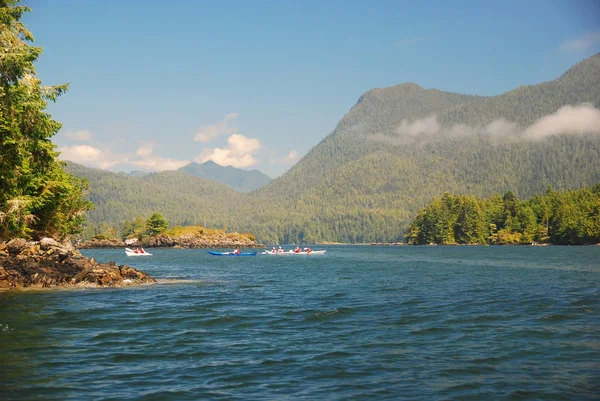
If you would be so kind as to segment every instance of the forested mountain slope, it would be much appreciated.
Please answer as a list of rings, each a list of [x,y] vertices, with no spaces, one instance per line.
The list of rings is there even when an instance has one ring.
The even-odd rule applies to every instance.
[[[220,217],[228,215],[229,210],[237,210],[242,200],[242,195],[229,187],[214,181],[192,176],[181,172],[171,171],[150,174],[142,177],[128,176],[98,169],[88,168],[68,161],[66,170],[79,177],[86,177],[89,182],[89,193],[87,198],[95,204],[95,209],[87,213],[87,220],[92,223],[103,223],[117,225],[126,220],[131,220],[137,216],[147,217],[156,210],[164,215],[172,224],[187,225],[204,224],[220,228],[226,224]]]
[[[398,130],[402,123],[412,123],[420,120],[425,131],[431,121],[421,120],[435,115],[442,134],[457,125],[465,125],[469,131],[501,119],[523,125],[530,124],[539,118],[557,111],[560,107],[588,102],[598,106],[600,102],[600,53],[581,62],[570,69],[558,79],[537,85],[523,86],[501,95],[490,97],[472,96],[443,92],[433,89],[424,89],[412,82],[383,89],[373,89],[361,96],[358,102],[342,119],[331,133],[288,172],[261,190],[265,194],[295,198],[301,192],[314,186],[315,180],[325,179],[329,173],[353,160],[390,147],[390,141],[377,141],[378,136],[398,137]],[[399,140],[395,145],[405,146],[412,141]]]
[[[536,85],[521,87],[502,95],[491,97],[475,97],[425,90],[411,83],[387,89],[368,91],[323,142],[318,145],[289,172],[256,193],[258,197],[280,199],[281,210],[297,210],[300,216],[312,212],[319,224],[340,238],[352,241],[392,240],[405,229],[406,219],[427,202],[446,191],[486,196],[493,192],[514,191],[518,196],[528,197],[545,190],[548,185],[561,189],[592,185],[600,180],[600,136],[591,134],[569,135],[550,135],[534,140],[524,136],[527,128],[537,120],[557,112],[562,106],[586,103],[600,105],[600,55],[596,55],[576,65],[556,80]],[[298,182],[309,184],[299,190]],[[306,176],[312,177],[308,183],[302,179]]]
[[[578,188],[600,182],[600,138],[598,126],[594,124],[600,102],[600,55],[596,55],[576,65],[556,80],[536,85],[524,86],[498,96],[482,97],[447,93],[423,88],[411,83],[367,92],[342,119],[334,130],[287,173],[257,191],[241,194],[205,180],[191,181],[195,177],[171,176],[163,185],[180,194],[165,195],[160,203],[145,199],[166,216],[178,216],[171,223],[192,222],[198,225],[198,207],[210,209],[209,225],[226,225],[230,230],[254,232],[259,242],[318,242],[322,241],[375,242],[402,240],[408,224],[418,209],[445,192],[485,196],[510,190],[523,199],[542,192],[550,185],[557,189]],[[108,213],[108,209],[128,208],[119,202],[130,203],[126,218],[130,218],[135,205],[143,206],[134,196],[151,197],[156,187],[137,187],[139,194],[110,200],[111,190],[92,186],[92,199],[98,206],[90,215],[92,222],[111,221],[125,211]],[[146,186],[174,173],[161,173],[139,179]],[[592,125],[582,124],[592,115]],[[107,195],[94,198],[96,190]],[[144,204],[144,210],[150,210],[150,205]],[[180,183],[188,188],[177,189]],[[132,181],[122,185],[137,185]]]
[[[315,182],[340,166],[357,159],[367,154],[385,148],[384,144],[367,139],[370,135],[393,131],[405,118],[422,118],[450,107],[476,100],[481,97],[444,92],[433,89],[425,89],[413,83],[405,83],[393,87],[371,90],[362,95],[355,106],[342,118],[333,131],[284,175],[261,190],[264,194],[270,196],[285,196],[290,199],[297,197],[300,192],[312,188]]]
[[[177,170],[188,174],[207,179],[211,179],[226,185],[242,193],[248,192],[262,187],[273,180],[263,173],[257,170],[246,170],[240,169],[230,166],[220,166],[212,161],[208,161],[201,164],[193,162]]]
[[[458,124],[465,124],[471,126],[479,126],[488,124],[499,118],[510,120],[523,126],[532,123],[538,118],[555,112],[563,106],[590,103],[596,106],[600,106],[600,53],[581,62],[570,69],[558,79],[536,85],[521,86],[504,94],[498,96],[483,98],[478,101],[460,105],[444,110],[439,116],[440,123],[445,125]]]

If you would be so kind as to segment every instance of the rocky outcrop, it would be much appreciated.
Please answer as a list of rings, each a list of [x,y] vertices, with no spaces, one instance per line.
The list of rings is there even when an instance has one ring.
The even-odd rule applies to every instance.
[[[147,247],[167,247],[190,248],[250,248],[263,247],[263,245],[258,244],[254,241],[242,236],[227,234],[204,236],[200,236],[193,234],[188,234],[177,237],[173,237],[168,235],[161,235],[145,238],[142,242],[142,246]]]
[[[153,278],[145,273],[124,265],[117,266],[114,262],[104,263],[98,263],[93,258],[89,259],[80,254],[70,243],[62,244],[50,238],[44,238],[38,242],[16,239],[0,244],[0,289],[32,287],[44,288],[57,286],[112,287],[156,282]]]
[[[92,239],[92,240],[80,242],[75,244],[77,248],[81,249],[100,248],[122,248],[131,245],[126,245],[123,241],[116,239]]]
[[[219,235],[202,235],[188,234],[176,237],[167,235],[161,235],[145,238],[141,241],[127,245],[122,241],[114,239],[112,240],[92,240],[82,242],[76,245],[79,249],[94,248],[105,248],[134,247],[154,248],[158,247],[193,248],[261,248],[265,246],[242,236],[224,233]]]

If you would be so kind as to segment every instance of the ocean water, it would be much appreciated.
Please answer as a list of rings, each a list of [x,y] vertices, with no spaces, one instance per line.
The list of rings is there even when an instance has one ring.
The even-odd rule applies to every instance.
[[[154,285],[112,289],[84,289],[0,292],[0,400],[506,400],[597,400],[600,396],[600,247],[422,247],[321,246],[312,249],[328,249],[325,256],[298,256],[214,257],[203,250],[153,249],[154,257],[127,258],[122,250],[86,250],[82,253],[102,261],[112,260],[144,270],[160,281]]]

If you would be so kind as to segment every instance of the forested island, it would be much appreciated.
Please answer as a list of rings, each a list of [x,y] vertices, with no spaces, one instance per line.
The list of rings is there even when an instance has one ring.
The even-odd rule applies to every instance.
[[[258,248],[264,245],[257,244],[255,236],[250,233],[227,232],[226,228],[222,229],[212,229],[200,226],[177,226],[169,228],[169,222],[159,213],[155,212],[145,220],[139,215],[131,221],[127,220],[122,224],[122,228],[119,233],[116,228],[105,225],[99,226],[100,230],[92,235],[92,239],[84,239],[76,241],[76,247],[81,248],[103,248],[132,247],[212,248]]]
[[[469,195],[452,195],[447,193],[440,197],[436,197],[425,207],[421,209],[409,227],[406,239],[408,244],[471,244],[498,245],[531,244],[585,245],[590,244],[600,244],[600,182],[592,187],[585,187],[577,190],[555,191],[549,188],[544,195],[538,195],[526,200],[519,200],[510,190],[503,195],[495,194],[487,198],[479,198]]]

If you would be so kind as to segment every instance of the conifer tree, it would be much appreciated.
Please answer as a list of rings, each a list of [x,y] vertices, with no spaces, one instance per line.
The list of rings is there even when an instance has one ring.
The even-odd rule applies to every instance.
[[[34,63],[42,53],[42,48],[31,45],[34,38],[21,21],[23,14],[31,10],[16,0],[0,0],[0,240],[16,237],[36,238],[50,236],[61,239],[80,230],[85,211],[91,209],[92,204],[82,198],[87,183],[62,170],[63,163],[57,159],[58,153],[50,138],[56,134],[62,126],[45,111],[48,101],[54,101],[67,90],[68,84],[53,86],[43,86],[35,71]]]

